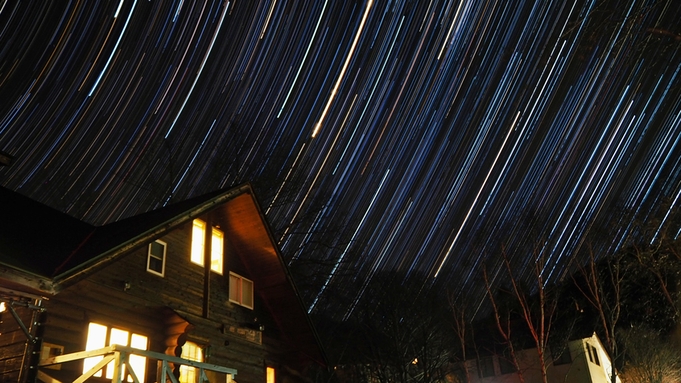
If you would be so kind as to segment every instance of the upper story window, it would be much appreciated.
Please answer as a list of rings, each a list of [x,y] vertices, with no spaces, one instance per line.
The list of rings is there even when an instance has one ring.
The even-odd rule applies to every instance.
[[[551,354],[553,359],[553,365],[560,365],[567,364],[572,362],[572,360],[568,344],[564,344],[562,347],[559,345],[554,345],[550,347]]]
[[[206,222],[196,218],[193,222],[192,235],[191,257],[191,261],[196,264],[203,266],[204,262],[204,256],[205,242],[207,226]],[[219,274],[222,274],[223,266],[223,255],[224,233],[216,227],[212,227],[211,256],[211,270]]]
[[[229,291],[229,301],[248,308],[253,309],[254,305],[254,295],[253,282],[235,273],[230,272]]]
[[[596,347],[588,343],[586,343],[586,347],[588,356],[590,361],[595,364],[600,366],[600,362],[598,354],[598,351]]]
[[[148,337],[121,329],[91,322],[88,327],[88,331],[85,351],[96,350],[111,345],[115,344],[132,347],[143,350],[147,350],[148,344]],[[139,355],[129,355],[129,366],[140,381],[144,381],[146,372],[146,358]],[[85,373],[95,366],[103,357],[101,356],[94,356],[96,357],[86,358],[83,362],[83,373]],[[112,361],[93,376],[101,377],[103,371],[107,379],[113,379],[114,362]],[[127,372],[123,372],[128,376],[127,382],[133,382],[132,378]]]
[[[592,345],[592,350],[594,354],[594,362],[598,365],[600,366],[599,356],[598,354],[598,350],[594,347]]]
[[[157,240],[149,244],[148,250],[147,267],[147,271],[153,274],[163,277],[164,275],[166,255],[166,249],[167,245],[164,241]]]

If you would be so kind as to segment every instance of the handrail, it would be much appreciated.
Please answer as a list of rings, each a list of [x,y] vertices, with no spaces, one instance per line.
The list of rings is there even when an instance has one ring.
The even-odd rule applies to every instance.
[[[95,350],[78,352],[46,358],[40,361],[39,367],[43,367],[60,364],[97,356],[103,356],[103,359],[89,370],[72,382],[81,383],[96,373],[109,363],[114,361],[114,367],[112,383],[122,383],[128,374],[135,383],[141,383],[129,363],[129,355],[137,355],[158,360],[162,362],[157,381],[164,382],[168,380],[174,383],[178,383],[168,363],[191,366],[199,369],[199,382],[209,382],[204,371],[211,371],[230,375],[234,377],[238,370],[213,364],[194,361],[157,352],[145,350],[115,344],[110,346]],[[45,382],[52,383],[61,383],[39,369],[38,378]],[[127,365],[125,375],[122,370],[123,365]]]

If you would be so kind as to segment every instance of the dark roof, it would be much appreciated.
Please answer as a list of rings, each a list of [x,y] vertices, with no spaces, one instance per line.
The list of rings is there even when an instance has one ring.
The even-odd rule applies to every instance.
[[[0,221],[0,262],[34,274],[48,276],[76,249],[94,232],[95,227],[5,188],[0,187],[0,206],[2,206],[2,215]],[[29,259],[26,254],[32,255]]]
[[[0,262],[24,271],[44,277],[62,280],[80,269],[100,262],[103,256],[119,254],[135,248],[135,239],[139,238],[146,243],[150,237],[157,237],[199,214],[234,196],[252,190],[248,184],[233,189],[220,190],[102,226],[93,226],[8,189],[0,187],[0,204],[3,208],[2,220],[0,224]]]
[[[246,185],[234,189],[220,190],[177,203],[95,228],[79,247],[73,250],[49,276],[53,277],[60,281],[70,277],[80,269],[87,269],[88,265],[100,264],[106,258],[111,260],[118,254],[127,252],[142,245],[146,245],[150,240],[157,238],[181,224],[190,220],[224,200],[247,191],[251,193],[250,186]],[[214,202],[217,197],[219,202]]]
[[[249,184],[217,191],[99,227],[90,225],[0,186],[0,203],[8,208],[4,211],[0,232],[0,263],[14,269],[40,277],[38,281],[29,286],[31,293],[40,290],[52,295],[123,256],[202,214],[211,211],[224,217],[228,227],[223,227],[227,239],[233,244],[237,254],[254,280],[257,292],[273,316],[282,335],[292,343],[308,358],[325,365],[326,360],[315,331],[309,319],[290,275]],[[4,280],[0,276],[0,282],[16,287],[23,277]]]

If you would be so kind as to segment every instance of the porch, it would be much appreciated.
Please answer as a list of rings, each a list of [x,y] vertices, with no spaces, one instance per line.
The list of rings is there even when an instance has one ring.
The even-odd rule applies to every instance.
[[[131,358],[144,361],[144,365],[149,366],[151,360],[157,360],[156,382],[166,382],[179,383],[173,372],[176,365],[184,365],[196,368],[198,382],[230,382],[238,372],[234,369],[212,364],[193,361],[157,352],[142,350],[120,345],[114,345],[96,350],[78,352],[46,358],[40,361],[37,376],[39,380],[45,383],[63,383],[67,382],[80,383],[88,381],[104,381],[114,383],[130,382],[137,383],[145,383],[140,377],[143,373],[135,362],[131,363]],[[93,357],[102,357],[97,363],[79,376],[63,379],[65,374],[53,368],[64,364],[76,362]],[[107,364],[111,370],[110,378],[95,377]]]

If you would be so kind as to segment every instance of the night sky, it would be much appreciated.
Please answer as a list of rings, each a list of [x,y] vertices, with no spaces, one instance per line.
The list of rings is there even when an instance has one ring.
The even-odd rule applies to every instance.
[[[483,264],[499,279],[502,247],[517,270],[524,270],[539,257],[545,260],[544,279],[559,280],[575,265],[575,256],[597,232],[610,252],[623,244],[639,221],[663,227],[673,220],[681,189],[681,7],[675,0],[657,1],[364,1],[168,1],[124,0],[118,1],[0,1],[0,150],[15,156],[13,165],[0,168],[0,184],[93,224],[107,223],[218,189],[252,182],[287,263],[300,274],[304,301],[312,311],[341,291],[353,298],[336,306],[337,316],[351,316],[353,299],[366,295],[369,282],[382,271],[396,271],[478,296]]]

